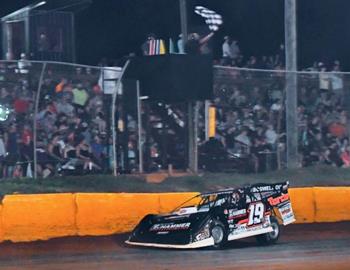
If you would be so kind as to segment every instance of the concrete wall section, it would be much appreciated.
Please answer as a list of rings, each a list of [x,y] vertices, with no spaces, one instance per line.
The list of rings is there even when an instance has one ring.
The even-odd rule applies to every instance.
[[[315,206],[314,193],[313,188],[291,188],[293,189],[289,189],[290,198],[292,203],[292,207],[296,218],[296,223],[311,223],[315,222]]]
[[[40,194],[35,195],[15,195],[5,196],[3,201],[2,220],[4,240],[10,240],[15,242],[20,241],[44,240],[56,237],[76,235],[75,215],[76,211],[75,198],[74,194]]]
[[[313,187],[315,199],[315,211],[316,215],[315,218],[315,222],[332,222],[350,220],[350,187]]]
[[[143,216],[150,213],[159,213],[159,194],[133,194],[123,193],[117,194],[109,193],[105,194],[99,193],[89,193],[91,194],[76,193],[77,211],[76,217],[78,232],[79,235],[103,235],[126,232],[132,230],[134,226],[138,223]]]

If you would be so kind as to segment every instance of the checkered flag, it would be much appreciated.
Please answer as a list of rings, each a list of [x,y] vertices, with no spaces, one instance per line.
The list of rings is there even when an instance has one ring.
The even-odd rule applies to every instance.
[[[202,17],[205,18],[205,21],[211,31],[215,31],[219,30],[219,26],[223,23],[222,16],[211,10],[207,8],[200,6],[196,6],[195,9],[195,13],[196,13]]]

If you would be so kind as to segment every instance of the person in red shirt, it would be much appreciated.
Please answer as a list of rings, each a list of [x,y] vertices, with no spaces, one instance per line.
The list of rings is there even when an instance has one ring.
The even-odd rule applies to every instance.
[[[347,147],[341,154],[341,158],[343,162],[343,167],[345,168],[349,168],[350,166],[350,147]]]
[[[21,138],[22,143],[26,145],[29,145],[33,138],[33,135],[31,129],[30,130],[29,126],[25,125],[23,129],[22,135]]]
[[[13,105],[14,107],[15,112],[21,114],[19,113],[23,113],[23,114],[27,113],[30,105],[29,101],[26,99],[20,98],[16,98]]]

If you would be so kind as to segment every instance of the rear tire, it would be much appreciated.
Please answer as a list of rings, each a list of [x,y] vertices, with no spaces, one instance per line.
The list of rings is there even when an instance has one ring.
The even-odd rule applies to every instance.
[[[273,231],[265,234],[259,235],[256,238],[258,243],[262,245],[268,245],[276,243],[280,235],[280,227],[277,219],[273,216],[270,217],[271,226],[273,229]]]
[[[210,233],[214,240],[214,243],[213,248],[216,249],[220,249],[224,248],[224,247],[227,242],[227,231],[225,227],[221,221],[215,220],[211,226],[210,231]]]

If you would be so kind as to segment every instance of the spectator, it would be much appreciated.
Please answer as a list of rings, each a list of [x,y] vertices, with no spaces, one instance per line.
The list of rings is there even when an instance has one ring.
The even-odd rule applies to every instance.
[[[330,77],[328,73],[326,73],[327,70],[325,65],[321,62],[318,64],[320,72],[319,75],[319,87],[321,92],[328,92],[330,89]]]
[[[91,150],[93,158],[92,158],[94,162],[102,168],[106,168],[108,166],[106,163],[106,154],[107,156],[106,150],[106,146],[100,136],[96,135],[95,134],[93,142],[91,144]]]
[[[343,167],[346,168],[350,168],[350,147],[346,147],[342,152],[341,155],[341,159],[343,163]]]
[[[92,122],[95,126],[97,129],[99,133],[104,134],[106,133],[106,127],[107,125],[105,120],[104,119],[104,114],[101,112],[97,113],[97,114],[95,118]]]
[[[63,162],[62,152],[63,152],[62,146],[63,146],[59,136],[55,135],[57,136],[54,136],[48,145],[47,150],[51,163],[55,166],[59,163]]]
[[[84,89],[82,84],[80,83],[78,84],[77,84],[76,88],[74,88],[72,92],[73,94],[73,103],[76,107],[80,108],[84,108],[84,107],[88,100],[89,96],[86,90]]]
[[[3,176],[3,163],[5,159],[7,151],[6,153],[6,151],[5,144],[3,139],[3,135],[4,134],[0,133],[0,178],[4,177]]]
[[[222,59],[221,64],[225,66],[230,65],[228,66],[232,65],[233,55],[233,53],[231,49],[232,41],[232,40],[229,36],[225,36],[224,39],[225,40],[222,46]]]
[[[4,161],[4,167],[5,177],[12,177],[16,164],[19,160],[19,147],[18,143],[19,139],[19,135],[17,130],[17,126],[14,124],[12,124],[9,129],[8,133],[5,134],[5,147],[8,152],[8,153]]]
[[[92,171],[94,169],[102,170],[101,169],[101,167],[96,164],[93,160],[92,157],[92,153],[91,146],[87,143],[85,139],[84,139],[80,141],[76,148],[76,155],[79,160],[83,163],[83,169],[85,172],[89,170],[90,171]]]
[[[178,53],[180,54],[184,54],[185,52],[184,44],[182,36],[182,33],[181,35],[180,33],[179,38],[177,41],[177,45]]]
[[[343,162],[338,152],[339,150],[337,145],[336,142],[332,142],[331,144],[325,152],[325,163],[334,166],[339,167],[343,166]]]
[[[22,74],[28,74],[29,72],[29,68],[31,67],[31,63],[28,59],[26,54],[25,53],[21,53],[20,58],[18,62],[18,69],[16,69],[16,72]]]
[[[207,44],[207,43],[211,38],[214,34],[213,32],[210,33],[201,39],[200,35],[197,33],[193,33],[189,34],[187,42],[185,44],[185,53],[193,55],[197,55],[202,54],[202,47]]]
[[[0,95],[1,104],[4,105],[9,105],[13,103],[13,99],[11,95],[10,95],[6,89],[7,88],[1,88]]]
[[[273,127],[273,125],[269,124],[266,131],[265,132],[265,136],[267,144],[271,145],[270,146],[270,148],[275,148],[278,137],[277,133],[276,132]]]
[[[249,148],[251,145],[251,141],[248,135],[248,130],[245,126],[241,131],[238,136],[235,137],[235,141],[242,145],[244,148],[249,149]]]
[[[257,69],[259,67],[258,64],[257,58],[255,56],[251,56],[248,62],[247,63],[246,67],[249,68],[253,69]]]
[[[68,99],[65,95],[63,98],[59,100],[56,104],[57,112],[59,114],[64,114],[70,117],[72,117],[74,114],[74,108],[68,101]]]
[[[63,78],[62,78],[60,82],[56,85],[55,89],[55,93],[58,94],[62,93],[64,89],[64,88],[67,84],[67,79]]]
[[[234,40],[229,36],[225,36],[224,39],[225,40],[222,46],[222,52],[223,56],[222,61],[221,60],[222,65],[227,65],[231,66],[234,60],[235,61],[236,61],[240,53],[240,50],[236,40]]]
[[[332,74],[330,74],[330,79],[331,85],[333,92],[340,103],[344,102],[343,101],[342,98],[344,93],[343,92],[343,76],[340,72],[340,65],[339,61],[335,61],[334,64],[332,71]]]

